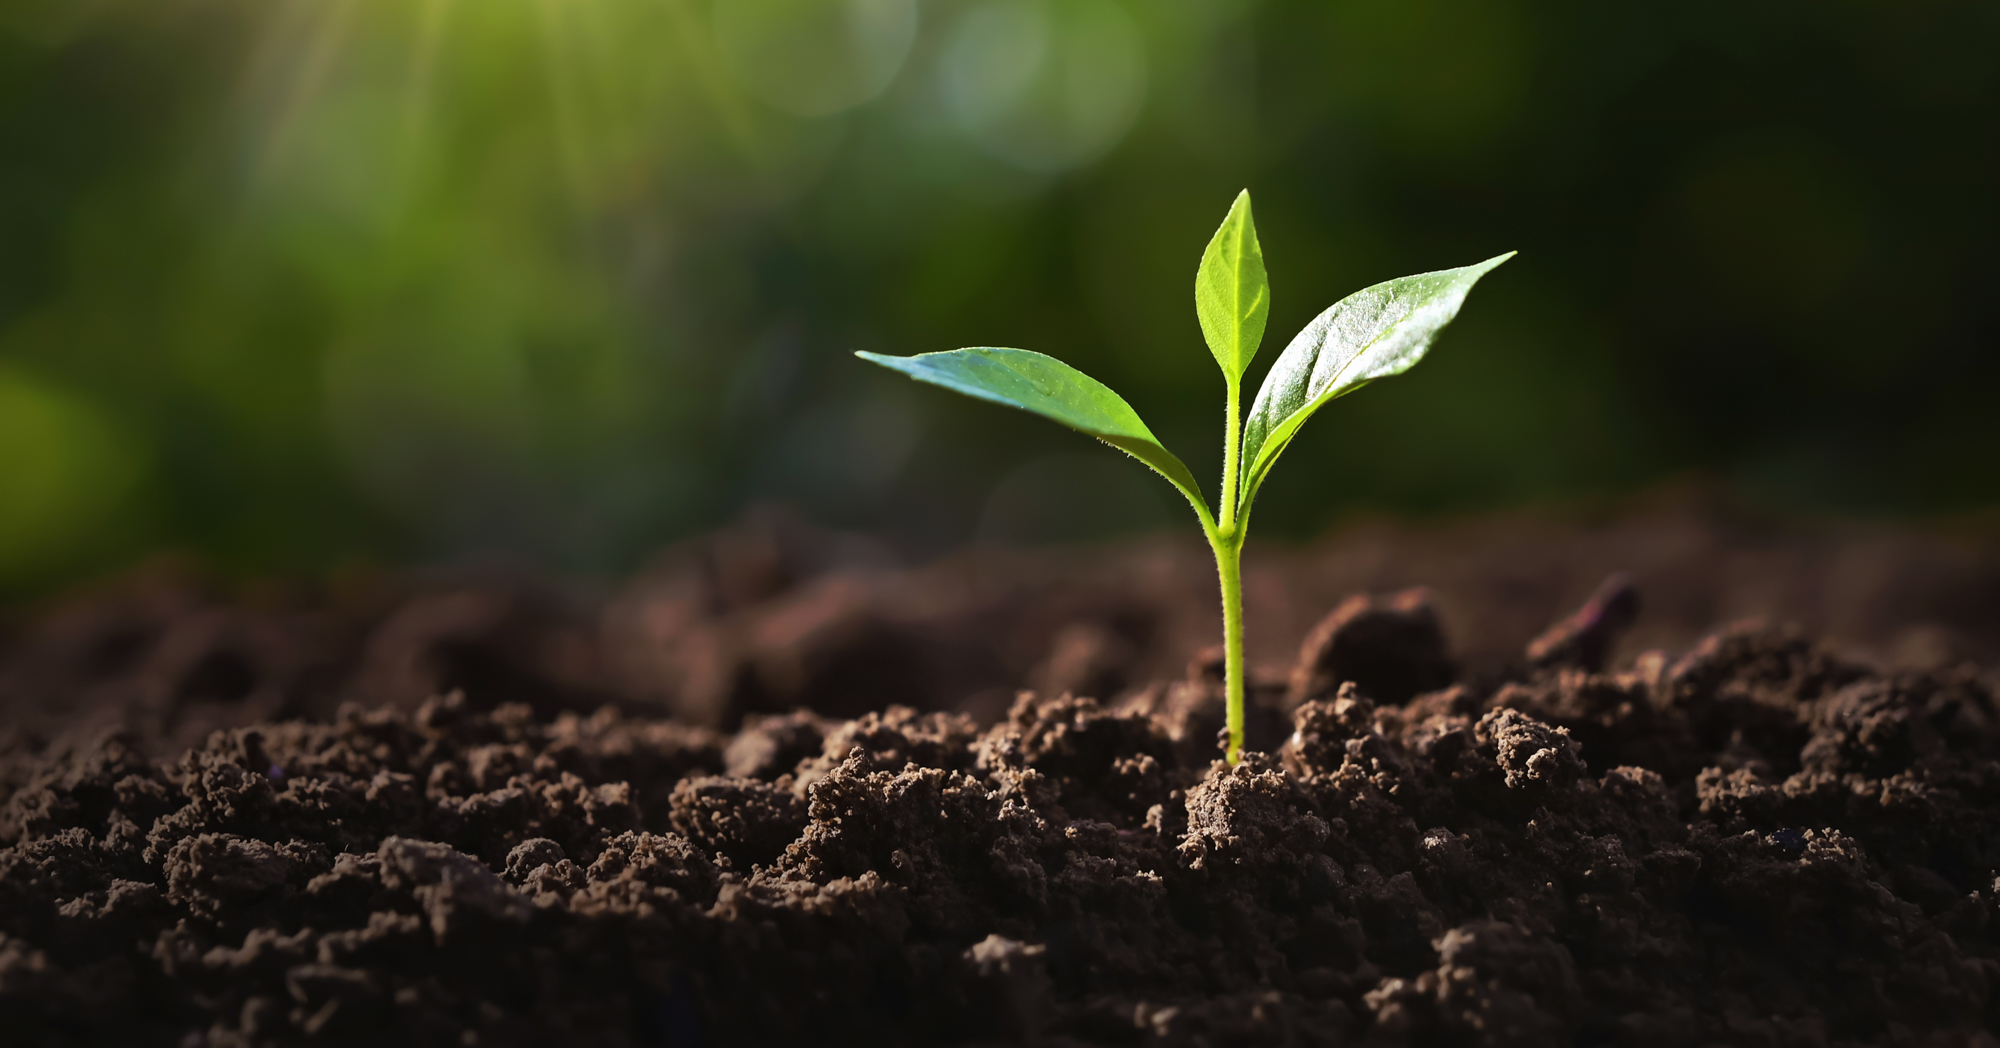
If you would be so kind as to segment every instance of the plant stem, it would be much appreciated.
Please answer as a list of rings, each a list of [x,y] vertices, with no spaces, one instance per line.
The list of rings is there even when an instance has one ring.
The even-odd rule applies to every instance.
[[[1245,703],[1244,652],[1240,558],[1247,521],[1238,521],[1237,504],[1241,449],[1240,378],[1232,377],[1227,380],[1227,396],[1223,483],[1220,495],[1221,521],[1209,537],[1216,560],[1223,602],[1227,744],[1226,759],[1232,767],[1239,761],[1244,739],[1244,707]]]
[[[1236,529],[1237,509],[1237,491],[1239,484],[1241,433],[1240,408],[1240,379],[1229,379],[1227,383],[1224,471],[1219,503],[1220,516],[1219,525],[1225,537],[1232,536]]]
[[[1245,675],[1244,670],[1244,636],[1240,561],[1241,545],[1240,532],[1233,538],[1215,537],[1211,544],[1216,558],[1223,602],[1227,744],[1226,759],[1232,767],[1239,761],[1244,740]]]

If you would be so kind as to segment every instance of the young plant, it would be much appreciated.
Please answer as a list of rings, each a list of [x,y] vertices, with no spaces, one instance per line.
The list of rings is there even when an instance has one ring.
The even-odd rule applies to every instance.
[[[1267,374],[1245,420],[1239,408],[1243,377],[1263,338],[1269,311],[1269,289],[1247,189],[1239,195],[1204,252],[1195,281],[1196,315],[1226,383],[1224,466],[1217,514],[1210,511],[1190,470],[1156,438],[1127,402],[1103,384],[1047,355],[1019,349],[979,347],[901,357],[862,352],[856,356],[960,393],[1038,414],[1101,440],[1149,465],[1184,495],[1198,518],[1216,560],[1223,603],[1228,761],[1237,763],[1244,740],[1245,675],[1240,560],[1255,497],[1275,463],[1305,421],[1328,402],[1373,380],[1405,372],[1422,358],[1479,278],[1513,256],[1510,252],[1471,266],[1403,277],[1358,291],[1323,311],[1290,342]]]

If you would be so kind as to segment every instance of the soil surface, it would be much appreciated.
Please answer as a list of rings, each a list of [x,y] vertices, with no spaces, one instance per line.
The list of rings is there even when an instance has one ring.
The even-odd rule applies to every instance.
[[[1993,1045],[2000,1013],[2000,674],[2000,545],[1988,531],[1777,530],[1683,499],[1597,519],[1510,518],[1416,530],[1369,526],[1251,563],[1252,753],[1234,769],[1215,760],[1222,717],[1213,590],[1198,551],[1174,542],[1062,554],[983,552],[904,569],[864,543],[765,521],[689,545],[624,587],[591,595],[481,572],[222,591],[172,569],[151,569],[13,619],[0,640],[0,1041],[32,1045],[503,1044],[1589,1045]]]

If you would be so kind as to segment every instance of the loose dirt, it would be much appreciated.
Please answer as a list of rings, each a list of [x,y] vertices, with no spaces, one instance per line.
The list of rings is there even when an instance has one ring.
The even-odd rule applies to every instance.
[[[1219,664],[1196,640],[1212,613],[1179,546],[1142,547],[1080,560],[1012,555],[899,570],[833,540],[750,528],[682,553],[629,587],[590,599],[515,583],[366,580],[315,593],[217,592],[170,573],[139,575],[18,620],[0,663],[0,1040],[35,1045],[494,1044],[1596,1045],[1988,1045],[2000,1019],[2000,679],[1961,656],[1993,643],[1994,546],[1932,536],[1776,535],[1677,510],[1594,524],[1371,532],[1253,566],[1251,619],[1278,623],[1252,690],[1251,754],[1235,769],[1218,763]],[[1837,644],[1789,627],[1741,622],[1700,634],[1687,621],[1757,591]],[[1416,574],[1431,590],[1364,585],[1345,600],[1332,587]]]

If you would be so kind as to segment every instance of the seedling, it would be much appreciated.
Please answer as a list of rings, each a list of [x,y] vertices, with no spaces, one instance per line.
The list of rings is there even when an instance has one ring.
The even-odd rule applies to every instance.
[[[1376,379],[1403,373],[1419,361],[1452,318],[1477,280],[1512,256],[1512,251],[1471,266],[1398,278],[1356,292],[1321,313],[1293,339],[1270,369],[1245,420],[1239,411],[1243,377],[1263,338],[1269,311],[1269,288],[1247,190],[1240,193],[1203,254],[1194,285],[1199,327],[1226,380],[1224,464],[1217,514],[1210,511],[1190,470],[1154,436],[1131,406],[1111,389],[1050,356],[1022,349],[979,347],[901,357],[862,352],[856,356],[960,393],[1038,414],[1097,438],[1145,463],[1183,493],[1197,516],[1217,563],[1223,605],[1228,761],[1237,763],[1244,740],[1245,677],[1240,559],[1256,494],[1301,425],[1325,404]]]

